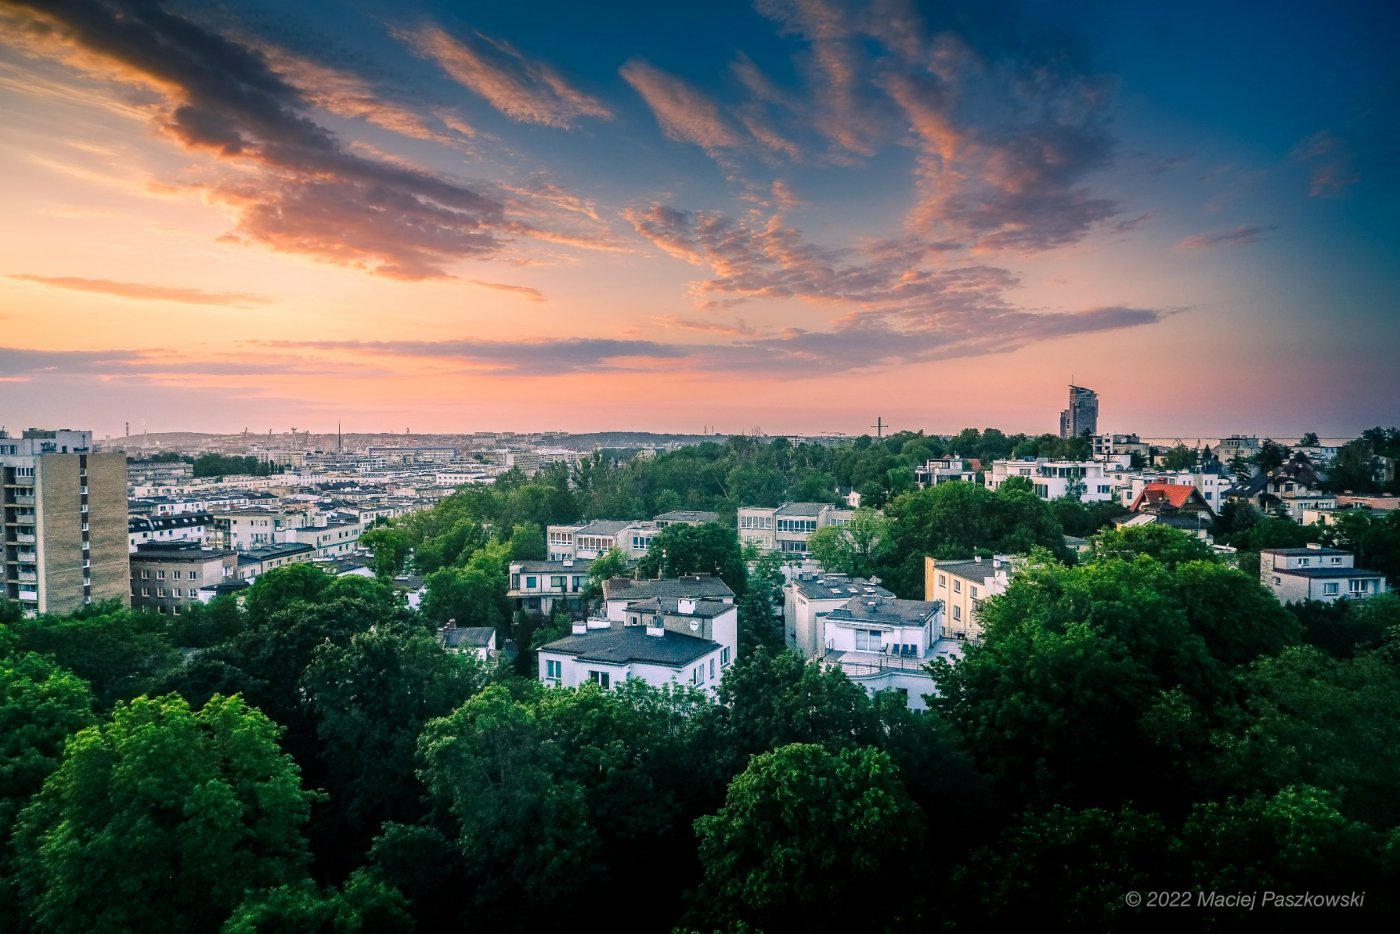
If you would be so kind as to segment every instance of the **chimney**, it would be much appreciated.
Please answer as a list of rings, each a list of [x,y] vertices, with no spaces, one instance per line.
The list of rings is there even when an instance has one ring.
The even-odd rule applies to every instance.
[[[582,635],[586,634],[588,629],[586,620],[577,620],[572,622],[571,627],[571,635]]]
[[[974,556],[974,562],[980,564],[982,560],[982,555],[978,554]]]
[[[451,631],[457,629],[455,618],[450,618],[446,623],[445,627],[444,627],[447,631]]]
[[[694,615],[696,608],[696,601],[691,598],[683,598],[678,600],[678,606],[677,610],[679,614],[686,615]]]

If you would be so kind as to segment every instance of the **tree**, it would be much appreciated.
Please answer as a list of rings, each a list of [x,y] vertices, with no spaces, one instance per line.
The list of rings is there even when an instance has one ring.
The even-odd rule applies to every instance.
[[[1214,552],[1204,541],[1174,528],[1153,523],[1141,526],[1132,526],[1121,529],[1106,529],[1092,538],[1092,552],[1094,560],[1133,560],[1142,554],[1173,568],[1185,563],[1201,561],[1212,562],[1216,560]]]
[[[71,735],[94,723],[92,694],[85,682],[55,664],[50,658],[31,653],[6,656],[0,650],[0,930],[19,930],[21,926],[15,902],[13,853],[9,842],[17,813],[42,786],[46,778],[59,766],[65,742]]]
[[[1267,473],[1278,468],[1288,459],[1288,450],[1271,439],[1265,439],[1252,459],[1262,472]]]
[[[699,573],[716,575],[739,596],[743,595],[746,584],[746,572],[736,531],[716,523],[704,523],[696,525],[670,525],[660,531],[637,566],[642,577],[674,577]]]
[[[297,766],[277,746],[277,725],[236,698],[215,697],[196,713],[177,695],[118,704],[109,722],[81,730],[65,748],[63,762],[20,816],[15,839],[18,890],[28,917],[37,929],[61,932],[122,931],[216,931],[249,889],[273,887],[301,878],[307,857],[301,833],[312,795],[302,790]],[[139,893],[139,897],[113,897],[118,893]]]
[[[1303,447],[1315,447],[1320,444],[1318,435],[1314,432],[1308,431],[1298,440],[1298,446]]]
[[[873,509],[856,509],[849,523],[839,526],[829,526],[816,530],[809,541],[809,550],[826,570],[848,574],[853,577],[868,577],[874,574],[879,560],[889,545],[890,525],[883,515]]]
[[[345,644],[325,643],[317,648],[300,682],[314,714],[334,807],[351,843],[362,848],[384,820],[412,821],[419,817],[422,788],[413,772],[415,743],[424,723],[449,713],[485,687],[487,669],[474,657],[443,651],[434,638],[421,628],[397,626],[356,633]]]
[[[585,599],[591,601],[601,598],[603,584],[612,578],[626,576],[629,566],[629,560],[626,553],[615,547],[593,560],[589,567],[586,584],[583,593]]]
[[[129,699],[147,690],[159,679],[178,666],[180,656],[165,634],[165,620],[158,615],[131,611],[109,602],[88,607],[68,617],[45,616],[16,622],[10,627],[16,638],[16,649],[49,655],[60,665],[76,674],[91,686],[99,709],[106,709],[119,700]]]
[[[1179,589],[1180,600],[1192,630],[1203,638],[1214,657],[1228,666],[1247,664],[1262,655],[1277,655],[1286,647],[1297,643],[1302,637],[1302,626],[1256,579],[1213,561],[1194,561],[1177,565],[1174,575]]]
[[[924,832],[924,816],[910,800],[888,755],[868,747],[832,753],[817,745],[794,744],[758,755],[731,784],[721,811],[695,821],[705,879],[693,905],[705,929],[828,931],[885,930],[918,917],[918,876]],[[897,898],[869,898],[870,892],[900,892]]]
[[[1195,467],[1197,459],[1197,452],[1183,444],[1178,444],[1165,452],[1162,463],[1163,468],[1170,471],[1188,470]]]
[[[376,576],[390,580],[402,572],[413,549],[406,535],[398,529],[388,526],[383,526],[366,531],[360,536],[359,544],[370,551],[373,556],[372,567]]]
[[[240,905],[222,929],[222,934],[280,934],[284,932],[304,932],[310,934],[359,934],[363,932],[412,932],[414,925],[407,900],[395,889],[362,870],[358,870],[350,876],[342,891],[324,891],[308,880],[253,895]]]
[[[545,560],[549,554],[544,530],[540,525],[532,523],[522,523],[515,526],[509,541],[509,555],[512,560]]]

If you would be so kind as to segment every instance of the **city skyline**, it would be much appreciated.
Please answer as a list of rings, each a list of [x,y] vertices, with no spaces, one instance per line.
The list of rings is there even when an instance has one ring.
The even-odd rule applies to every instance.
[[[35,425],[90,427],[98,437],[161,431],[381,431],[565,430],[867,432],[877,413],[893,428],[951,433],[970,425],[1052,434],[1070,380],[1099,393],[1101,433],[1347,437],[1397,417],[1400,335],[1395,110],[1400,82],[1387,45],[1398,13],[1384,4],[1180,5],[1150,12],[1107,4],[841,4],[800,0],[664,8],[632,3],[459,9],[457,5],[70,2],[0,2],[0,191],[8,208],[0,226],[0,411]]]

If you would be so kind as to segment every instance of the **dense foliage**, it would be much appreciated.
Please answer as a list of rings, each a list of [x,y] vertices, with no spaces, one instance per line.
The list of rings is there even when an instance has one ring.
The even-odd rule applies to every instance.
[[[245,594],[170,620],[102,604],[69,617],[27,620],[0,604],[0,928],[42,931],[534,931],[609,916],[628,929],[713,931],[1106,930],[1162,929],[1163,915],[1125,901],[1127,892],[1190,891],[1193,904],[1166,919],[1172,927],[1386,927],[1395,921],[1400,842],[1400,597],[1286,607],[1195,540],[1158,525],[1097,533],[1077,562],[1063,547],[1067,518],[1092,522],[1078,504],[1045,504],[1016,481],[993,493],[970,483],[905,490],[889,473],[948,449],[947,441],[915,436],[830,449],[738,440],[616,465],[595,458],[573,479],[561,471],[465,490],[382,531],[380,578],[336,578],[305,564],[265,573]],[[716,703],[688,686],[547,689],[532,676],[531,627],[505,600],[507,562],[536,552],[544,525],[598,516],[649,515],[662,508],[714,508],[722,523],[667,532],[649,572],[715,571],[740,595],[741,655],[724,674]],[[981,611],[986,635],[957,662],[932,665],[937,692],[926,715],[781,648],[781,558],[744,555],[724,511],[766,484],[771,501],[843,485],[858,474],[886,504],[817,546],[831,566],[879,575],[905,596],[921,596],[923,557],[1034,550],[1034,559]],[[1199,907],[1195,892],[1366,893],[1364,907],[1342,914]],[[1396,519],[1360,517],[1302,535],[1356,549],[1370,567],[1395,568],[1400,552]],[[442,651],[432,632],[444,620],[494,627],[521,647],[520,670]],[[406,566],[428,576],[428,598],[415,612],[393,588]],[[975,457],[1033,442],[988,431],[963,440]],[[1259,516],[1236,531],[1263,544],[1298,534]]]

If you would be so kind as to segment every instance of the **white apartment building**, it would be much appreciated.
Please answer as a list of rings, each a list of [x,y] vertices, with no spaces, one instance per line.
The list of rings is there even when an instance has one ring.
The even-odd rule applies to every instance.
[[[1095,461],[1072,461],[1038,458],[1032,459],[994,461],[984,473],[984,484],[989,489],[995,491],[1009,478],[1018,477],[1028,479],[1039,498],[1053,500],[1076,494],[1082,502],[1112,502],[1115,498],[1116,474],[1110,473],[1111,467],[1107,463]]]
[[[834,610],[856,597],[894,599],[895,595],[875,582],[864,578],[852,578],[843,574],[818,573],[804,570],[798,572],[784,588],[784,605],[783,614],[786,646],[806,658],[818,658],[826,652],[825,618]]]
[[[1387,581],[1379,572],[1356,568],[1352,553],[1317,545],[1300,548],[1262,549],[1260,555],[1260,582],[1282,602],[1313,600],[1332,602],[1342,599],[1362,599],[1387,592]]]
[[[848,524],[854,514],[853,510],[823,503],[787,503],[777,507],[740,507],[737,512],[738,531],[741,543],[752,543],[762,552],[778,551],[798,557],[807,554],[807,544],[814,532],[821,528]]]
[[[955,454],[948,457],[928,460],[925,464],[915,467],[915,482],[920,489],[951,481],[976,482],[976,472],[967,467],[964,458]]]
[[[538,654],[538,675],[541,681],[552,686],[576,687],[591,681],[606,690],[632,678],[657,687],[673,682],[691,685],[714,697],[725,669],[732,664],[737,652],[737,609],[711,601],[678,600],[630,606],[623,621],[593,619],[573,624],[571,635],[542,646]]]
[[[549,560],[564,560],[568,559],[593,560],[616,548],[633,559],[643,557],[662,528],[655,522],[642,520],[597,520],[583,525],[549,525],[546,530]]]
[[[961,640],[977,640],[981,638],[982,628],[979,616],[983,601],[989,597],[1004,593],[1016,570],[1017,560],[1010,556],[998,555],[989,559],[953,560],[940,561],[930,557],[925,558],[925,601],[938,601],[944,606],[943,631],[945,637]]]
[[[733,604],[735,594],[722,579],[708,574],[702,574],[673,578],[638,580],[630,578],[613,578],[603,582],[603,596],[606,619],[620,624],[625,621],[628,605],[652,599],[667,601],[689,600]]]
[[[925,667],[939,655],[954,661],[962,656],[962,644],[942,638],[941,627],[943,605],[938,602],[915,601],[862,594],[850,599],[826,615],[824,622],[827,641],[821,664],[840,667],[846,676],[872,694],[884,690],[892,690],[902,694],[909,709],[921,711],[928,709],[924,696],[935,692],[934,682]]]

